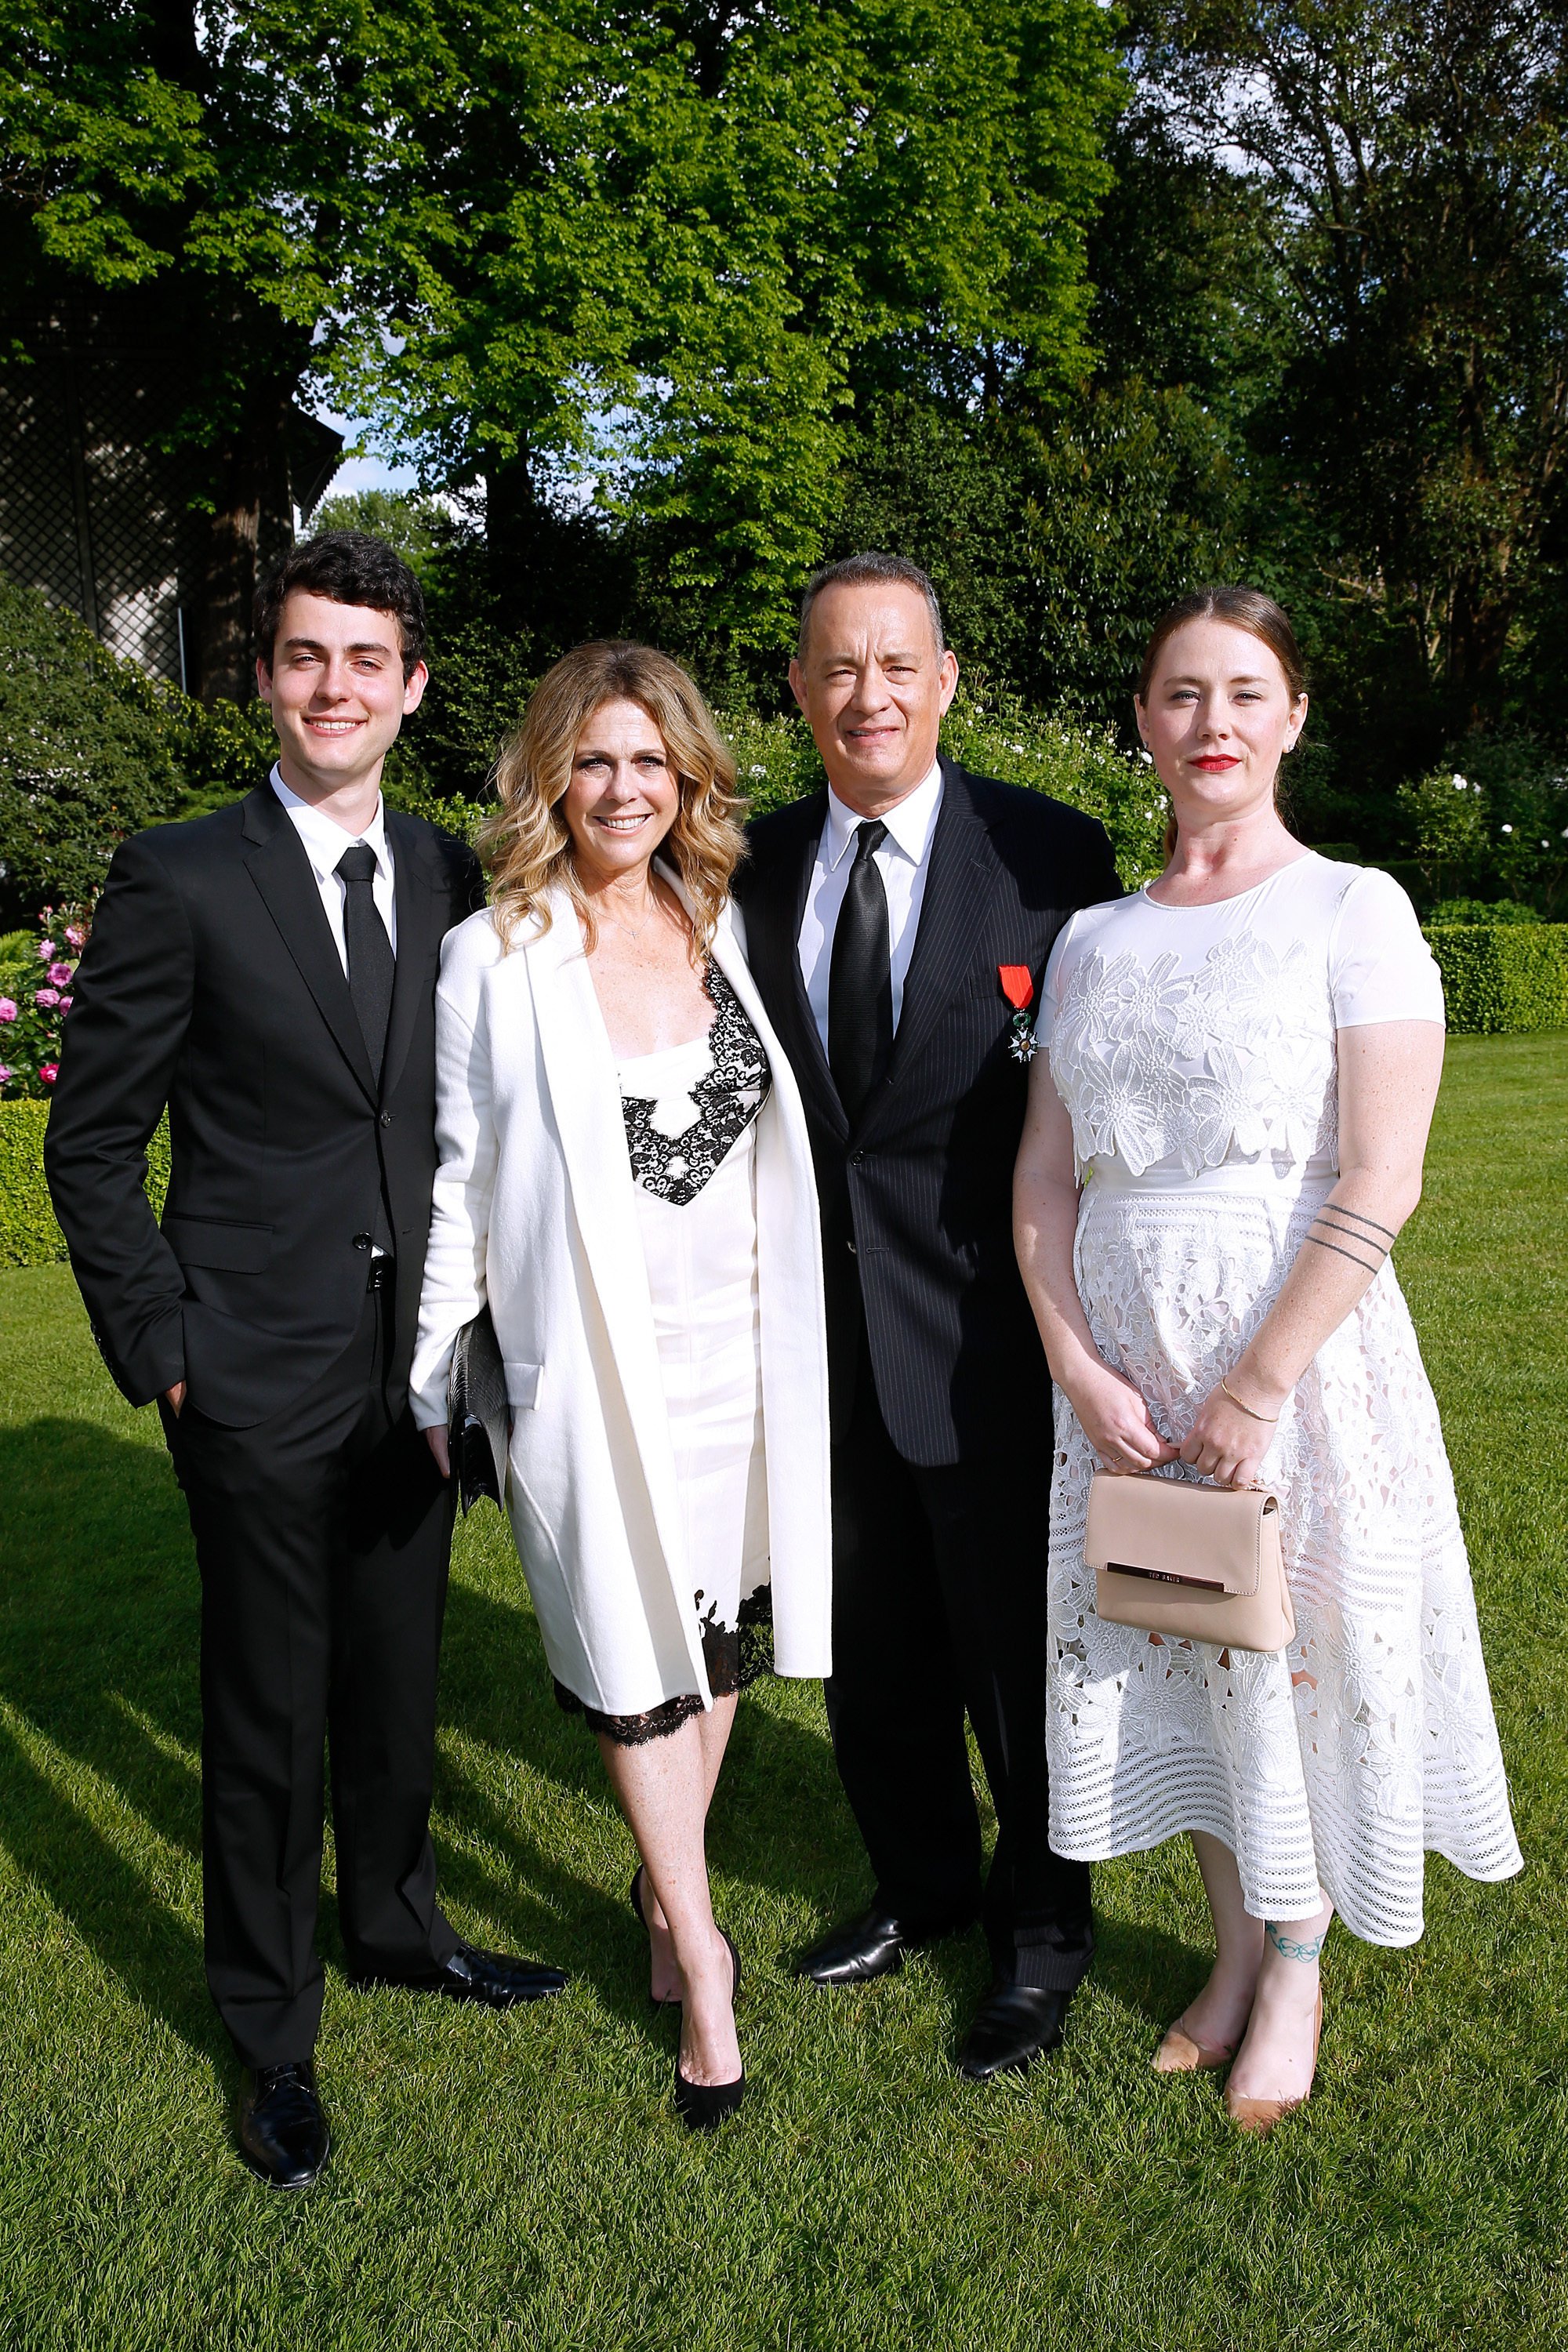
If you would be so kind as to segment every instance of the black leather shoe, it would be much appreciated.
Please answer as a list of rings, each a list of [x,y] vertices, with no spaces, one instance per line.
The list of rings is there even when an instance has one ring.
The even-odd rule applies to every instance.
[[[994,1983],[981,2004],[958,2055],[959,2073],[971,2081],[985,2081],[1004,2072],[1026,2073],[1037,2059],[1060,2045],[1070,1994],[1005,1982]]]
[[[955,1923],[951,1927],[918,1927],[900,1919],[883,1906],[875,1903],[862,1914],[829,1932],[796,1959],[793,1972],[822,1987],[856,1984],[892,1973],[901,1968],[906,1952],[969,1923]]]
[[[237,2120],[237,2134],[240,2149],[249,2168],[271,2187],[289,2190],[307,2189],[319,2178],[330,2152],[330,2138],[321,2110],[313,2067],[308,2061],[258,2068],[243,2077]]]
[[[420,1977],[394,1979],[363,1976],[355,1980],[362,1986],[393,1985],[405,1990],[437,1992],[452,1999],[504,2010],[520,2001],[536,2000],[562,1992],[568,1981],[565,1972],[548,1966],[459,1944],[442,1967]]]

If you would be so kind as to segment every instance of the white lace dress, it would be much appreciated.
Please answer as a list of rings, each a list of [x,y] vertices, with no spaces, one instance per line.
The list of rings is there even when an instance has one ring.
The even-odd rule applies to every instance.
[[[1479,1638],[1469,1571],[1435,1401],[1391,1261],[1297,1384],[1262,1472],[1279,1492],[1298,1635],[1287,1653],[1267,1656],[1173,1643],[1098,1621],[1082,1543],[1093,1453],[1059,1391],[1051,1502],[1049,1738],[1052,1844],[1064,1855],[1092,1860],[1147,1849],[1184,1831],[1207,1830],[1237,1853],[1248,1913],[1279,1920],[1314,1913],[1321,1884],[1352,1932],[1376,1944],[1405,1946],[1421,1935],[1425,1850],[1439,1852],[1473,1879],[1500,1880],[1521,1867]],[[1076,914],[1059,938],[1047,973],[1038,1033],[1071,1119],[1084,1189],[1076,1246],[1077,1286],[1099,1350],[1142,1391],[1163,1433],[1177,1443],[1265,1316],[1336,1172],[1337,1029],[1392,1020],[1443,1020],[1441,985],[1407,898],[1387,875],[1306,856],[1255,888],[1213,907],[1168,908],[1143,894]]]

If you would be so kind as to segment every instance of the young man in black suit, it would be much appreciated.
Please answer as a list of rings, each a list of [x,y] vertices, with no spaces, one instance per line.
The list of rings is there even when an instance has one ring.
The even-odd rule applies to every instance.
[[[1026,2066],[1059,2042],[1067,2005],[1092,1955],[1089,1870],[1051,1852],[1045,1743],[1047,1523],[1051,1415],[1048,1373],[1013,1254],[1011,1182],[1025,1111],[1030,1021],[1019,1018],[1069,912],[1121,893],[1104,828],[1058,802],[969,773],[938,751],[939,729],[958,678],[931,583],[903,559],[868,553],[826,567],[807,586],[791,683],[823,758],[827,791],[759,820],[739,882],[751,968],[801,1086],[812,1134],[822,1204],[834,1436],[834,1670],[826,1694],[837,1761],[876,1876],[870,1906],[804,1955],[798,1971],[823,1986],[861,1981],[898,1968],[908,1948],[984,1919],[995,1979],[959,2053],[962,2072],[975,2079]],[[975,1730],[998,1819],[998,1844],[984,1883],[964,1717]]]
[[[238,2139],[251,2167],[276,2187],[308,2186],[329,2151],[311,2059],[321,2010],[322,1969],[314,1948],[322,1838],[324,1742],[330,1732],[339,1909],[351,1973],[499,2007],[560,1990],[561,1972],[467,1947],[439,1910],[429,1828],[438,1655],[451,1528],[451,1496],[408,1412],[406,1388],[435,1175],[434,992],[442,938],[482,900],[481,875],[468,847],[382,802],[383,761],[426,683],[423,600],[412,572],[381,541],[341,532],[297,547],[257,599],[258,682],[279,738],[272,775],[229,809],[132,837],[117,851],[80,967],[45,1151],[49,1185],[94,1332],[111,1374],[132,1405],[156,1401],[191,1517],[201,1578],[205,1938],[208,1985],[244,2065]],[[146,1144],[168,1107],[173,1171],[161,1231],[143,1193]]]

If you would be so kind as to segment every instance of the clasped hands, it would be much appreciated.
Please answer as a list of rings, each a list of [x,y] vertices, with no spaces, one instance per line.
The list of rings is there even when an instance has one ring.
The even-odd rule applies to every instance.
[[[1139,1390],[1121,1373],[1102,1362],[1083,1375],[1068,1392],[1081,1427],[1102,1466],[1116,1475],[1135,1475],[1180,1460],[1223,1486],[1244,1486],[1258,1483],[1264,1456],[1274,1435],[1272,1425],[1249,1414],[1218,1386],[1210,1391],[1180,1447],[1162,1436]],[[1254,1375],[1246,1394],[1258,1413],[1276,1414],[1285,1400],[1253,1392],[1260,1386]]]

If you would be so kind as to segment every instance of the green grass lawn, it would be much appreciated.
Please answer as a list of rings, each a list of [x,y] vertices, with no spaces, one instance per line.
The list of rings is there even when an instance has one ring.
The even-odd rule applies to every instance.
[[[446,1638],[437,1828],[447,1906],[471,1938],[560,1960],[574,1979],[561,2001],[500,2018],[344,1984],[328,1897],[329,1980],[321,2060],[337,2155],[316,2190],[290,2201],[255,2185],[229,2149],[233,2065],[200,1969],[195,1583],[184,1514],[151,1414],[128,1412],[100,1369],[65,1268],[0,1276],[0,2343],[30,2347],[1554,2347],[1568,2341],[1568,1905],[1564,1905],[1568,1433],[1568,1036],[1455,1042],[1423,1207],[1399,1257],[1447,1418],[1527,1868],[1507,1886],[1476,1887],[1431,1861],[1426,1939],[1407,1952],[1332,1940],[1322,2062],[1311,2106],[1262,2145],[1232,2133],[1214,2078],[1156,2079],[1148,2059],[1208,1966],[1200,1887],[1184,1847],[1107,1866],[1097,1874],[1102,1954],[1058,2056],[1025,2082],[963,2086],[950,2055],[986,1974],[978,1936],[943,1947],[883,1985],[831,1996],[792,1983],[780,1959],[866,1889],[815,1688],[773,1682],[743,1705],[713,1828],[717,1906],[745,1958],[740,2022],[752,2088],[742,2120],[710,2143],[686,2136],[668,2107],[676,2027],[647,2009],[646,1948],[625,1902],[633,1855],[586,1733],[557,1712],[517,1565],[488,1506],[461,1530]]]

